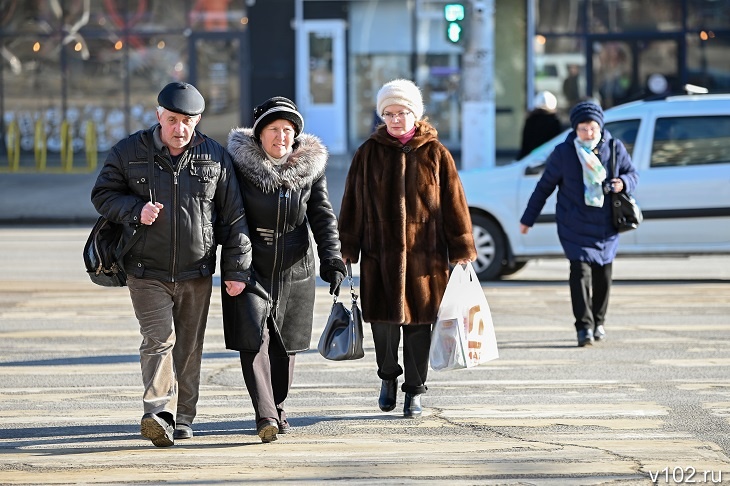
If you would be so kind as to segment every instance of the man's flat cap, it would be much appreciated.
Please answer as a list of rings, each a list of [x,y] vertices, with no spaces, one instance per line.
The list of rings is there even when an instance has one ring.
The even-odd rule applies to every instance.
[[[173,112],[191,116],[201,114],[205,108],[205,100],[198,90],[193,85],[183,82],[172,82],[165,86],[160,92],[157,99],[159,106]]]

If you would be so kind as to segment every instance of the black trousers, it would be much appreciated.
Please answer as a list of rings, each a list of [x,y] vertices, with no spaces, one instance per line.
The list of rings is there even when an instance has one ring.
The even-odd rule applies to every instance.
[[[240,352],[240,358],[244,380],[253,405],[257,422],[264,418],[272,418],[281,422],[287,420],[284,404],[292,383],[295,359],[295,354],[288,355],[278,339],[270,339],[272,331],[269,324],[263,333],[262,343],[258,352]]]
[[[371,326],[375,347],[378,376],[384,380],[392,380],[405,373],[405,380],[401,388],[403,392],[414,394],[426,393],[427,388],[425,384],[427,378],[432,325],[402,325],[372,322]],[[399,365],[398,354],[402,329],[403,336],[403,368]]]
[[[604,265],[590,263],[579,261],[570,261],[570,271],[569,282],[572,306],[576,330],[591,329],[604,324],[606,314],[608,306],[610,289],[612,280],[612,262]]]

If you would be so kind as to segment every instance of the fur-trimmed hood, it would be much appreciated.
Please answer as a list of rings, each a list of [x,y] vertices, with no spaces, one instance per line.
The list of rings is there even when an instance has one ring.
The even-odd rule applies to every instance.
[[[228,139],[228,150],[239,173],[265,193],[272,193],[282,186],[295,190],[309,186],[324,173],[328,156],[327,149],[318,137],[310,134],[302,134],[296,139],[292,153],[284,164],[277,166],[270,161],[260,143],[255,139],[251,128],[233,128],[229,134]]]

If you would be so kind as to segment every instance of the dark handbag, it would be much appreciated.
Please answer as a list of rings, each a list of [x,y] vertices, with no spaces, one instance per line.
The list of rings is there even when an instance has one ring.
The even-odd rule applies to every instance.
[[[113,287],[126,287],[127,276],[123,266],[123,259],[126,254],[137,241],[146,227],[136,229],[133,235],[126,244],[122,246],[123,225],[111,221],[101,215],[97,220],[84,246],[83,255],[86,271],[92,282],[100,286]],[[150,192],[151,202],[155,202],[154,181],[154,147],[148,138],[148,157]]]
[[[364,357],[362,314],[357,304],[358,295],[355,293],[350,260],[347,260],[347,267],[351,296],[351,309],[347,309],[343,303],[337,301],[337,297],[335,294],[333,305],[326,325],[318,343],[318,351],[324,358],[335,361],[360,359]]]
[[[639,224],[643,221],[643,215],[638,205],[633,197],[629,194],[625,192],[615,193],[611,192],[612,214],[612,221],[615,228],[621,233],[638,228]],[[618,176],[616,161],[616,150],[615,139],[611,139],[612,172],[614,178]]]
[[[112,222],[101,216],[95,224],[84,247],[84,260],[87,272],[92,282],[100,286],[113,287],[122,287],[126,286],[127,277],[122,265],[123,257],[140,237],[141,231],[137,230],[124,247],[120,249],[122,240],[123,226]]]

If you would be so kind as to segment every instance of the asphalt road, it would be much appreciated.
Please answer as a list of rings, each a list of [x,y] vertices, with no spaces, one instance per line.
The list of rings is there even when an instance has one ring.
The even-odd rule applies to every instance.
[[[578,349],[571,321],[566,262],[558,260],[535,261],[506,281],[483,284],[496,329],[501,358],[474,369],[430,373],[423,418],[412,420],[402,418],[402,393],[395,411],[384,414],[377,409],[378,381],[370,332],[366,329],[366,358],[350,362],[327,362],[316,353],[316,343],[332,302],[324,285],[318,288],[312,351],[298,355],[293,388],[287,407],[294,430],[272,444],[262,444],[255,434],[254,413],[244,387],[237,354],[224,348],[217,287],[206,336],[199,414],[194,425],[196,437],[159,450],[140,437],[141,383],[137,350],[141,340],[126,290],[95,287],[84,274],[81,252],[89,227],[0,227],[0,484],[319,484],[336,482],[352,484],[405,484],[554,485],[730,483],[730,257],[649,260],[617,259],[605,343]]]

